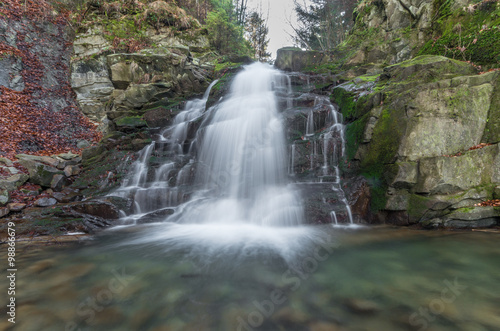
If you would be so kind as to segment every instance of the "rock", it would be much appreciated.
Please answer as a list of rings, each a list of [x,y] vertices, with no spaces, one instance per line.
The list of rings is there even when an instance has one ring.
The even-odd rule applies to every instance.
[[[40,207],[47,207],[55,205],[57,202],[57,200],[53,198],[49,198],[45,197],[39,199],[34,202],[35,206]]]
[[[22,159],[18,162],[22,165],[28,170],[30,178],[29,181],[32,183],[40,185],[44,187],[50,187],[54,176],[57,175],[63,175],[63,172],[51,166],[49,166],[39,162],[27,159]]]
[[[303,51],[299,48],[287,47],[285,48],[277,49],[277,57],[275,62],[275,66],[279,69],[287,71],[300,71],[307,67],[311,67],[320,65],[325,63],[329,60],[327,55],[325,53],[316,51]]]
[[[166,208],[164,209],[158,210],[147,214],[143,216],[136,221],[137,224],[151,223],[158,222],[165,220],[168,216],[174,214],[175,210],[171,208]]]
[[[29,179],[29,176],[25,174],[21,173],[22,174],[17,174],[7,178],[8,179],[0,179],[0,190],[6,190],[10,192],[16,190],[22,185]]]
[[[79,154],[74,154],[70,152],[66,153],[58,154],[57,157],[59,157],[63,159],[64,160],[72,160],[80,157]]]
[[[0,189],[0,207],[3,206],[4,206],[9,202],[10,196],[9,191]]]
[[[75,166],[69,165],[64,168],[64,173],[66,176],[67,177],[74,176],[79,174],[81,170],[79,166]]]
[[[95,201],[89,200],[91,201],[79,202],[74,202],[70,204],[71,209],[79,213],[82,213],[98,217],[105,219],[119,219],[120,215],[118,208],[112,204],[108,202],[102,201]]]
[[[9,203],[7,206],[10,210],[11,211],[17,212],[23,210],[26,206],[26,204],[22,203]]]
[[[418,180],[415,189],[418,193],[446,194],[464,191],[474,187],[489,184],[492,180],[494,161],[495,157],[500,154],[499,149],[499,144],[491,146],[487,146],[483,148],[469,151],[460,156],[454,157],[443,157],[425,158],[420,161]]]
[[[9,214],[10,213],[10,209],[7,207],[0,207],[0,218],[1,218]]]
[[[0,163],[2,163],[6,165],[8,167],[13,167],[14,165],[12,161],[6,158],[2,157],[0,157]]]
[[[53,176],[50,187],[55,191],[60,191],[66,185],[67,181],[65,175],[59,174]]]
[[[170,124],[173,116],[172,110],[164,107],[160,107],[153,109],[149,110],[145,113],[143,117],[146,122],[148,127],[151,128],[165,127]]]
[[[348,309],[355,313],[360,314],[373,314],[381,310],[380,306],[376,303],[372,301],[361,299],[356,299],[353,298],[345,300],[345,304]]]
[[[371,212],[370,213],[371,196],[370,189],[367,181],[363,176],[359,176],[348,180],[344,182],[345,189],[344,190],[348,203],[351,207],[351,211],[356,222],[364,222],[369,221]]]
[[[147,125],[147,123],[143,120],[141,116],[133,116],[131,117],[123,117],[116,120],[115,123],[117,125],[118,129],[123,131],[140,128],[148,126]]]
[[[91,144],[86,140],[81,140],[77,142],[77,148],[81,149],[86,148],[91,146]]]

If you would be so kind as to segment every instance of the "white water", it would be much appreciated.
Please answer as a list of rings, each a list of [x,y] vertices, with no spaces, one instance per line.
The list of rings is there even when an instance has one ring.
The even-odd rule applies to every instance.
[[[288,89],[283,84],[287,82],[281,73],[264,64],[257,63],[247,67],[234,78],[229,95],[213,109],[210,118],[202,127],[197,138],[199,143],[198,168],[195,181],[203,184],[204,190],[195,195],[197,202],[192,208],[188,208],[176,219],[183,223],[247,223],[270,226],[291,226],[303,223],[303,212],[300,199],[294,189],[285,183],[288,164],[282,124],[278,114],[275,89]]]

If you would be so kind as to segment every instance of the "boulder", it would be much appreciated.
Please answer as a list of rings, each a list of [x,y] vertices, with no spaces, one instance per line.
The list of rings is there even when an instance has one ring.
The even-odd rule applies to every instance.
[[[4,206],[9,202],[10,196],[9,191],[0,189],[0,207],[3,206]]]
[[[11,211],[17,212],[23,210],[26,206],[26,204],[22,203],[9,203],[7,206],[10,210]]]
[[[78,202],[74,202],[67,205],[74,211],[81,213],[98,217],[104,219],[117,219],[121,216],[117,207],[111,203],[103,201],[99,201],[89,200],[90,201]]]
[[[16,190],[22,185],[29,179],[29,176],[25,174],[21,173],[20,174],[16,174],[5,179],[0,179],[0,190],[6,190],[10,192]]]
[[[53,179],[55,175],[65,175],[62,171],[58,169],[39,162],[28,159],[22,159],[18,162],[22,165],[28,170],[30,178],[29,181],[32,183],[40,185],[44,187],[51,187]]]
[[[287,71],[301,71],[308,67],[314,68],[315,67],[327,63],[329,57],[325,53],[316,51],[303,51],[299,48],[289,47],[277,49],[277,57],[275,62],[275,66],[279,69]]]

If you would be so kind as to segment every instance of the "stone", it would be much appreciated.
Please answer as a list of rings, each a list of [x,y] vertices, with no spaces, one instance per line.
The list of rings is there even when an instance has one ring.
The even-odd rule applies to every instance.
[[[22,159],[18,162],[22,165],[28,170],[30,178],[29,181],[32,183],[40,185],[44,187],[51,187],[52,181],[55,175],[63,175],[64,173],[56,168],[49,166],[39,162],[27,159]]]
[[[79,166],[71,165],[69,165],[64,168],[64,173],[66,176],[67,177],[78,175],[80,173],[81,169]]]
[[[0,157],[0,163],[2,163],[6,165],[8,167],[13,167],[14,165],[14,163],[9,159],[2,157]]]
[[[17,174],[9,177],[5,179],[0,179],[0,190],[6,190],[10,192],[16,190],[22,185],[29,179],[29,176],[25,174],[21,173],[22,174]]]
[[[474,187],[489,184],[494,172],[494,160],[499,152],[499,144],[469,151],[460,156],[454,157],[437,157],[420,159],[418,181],[415,187],[416,192],[422,193],[441,194],[449,194],[467,190]]]
[[[9,191],[0,189],[0,207],[3,206],[4,206],[9,202],[10,196]]]
[[[78,154],[76,154],[69,152],[67,153],[58,154],[57,156],[63,159],[64,160],[72,160],[78,158],[79,158],[80,155]]]
[[[60,191],[66,185],[67,181],[65,175],[61,174],[58,174],[54,175],[51,181],[50,187],[55,191]]]
[[[123,117],[116,120],[115,123],[119,130],[128,130],[146,127],[147,125],[146,121],[143,120],[142,117],[138,116],[133,116],[129,117]]]
[[[74,202],[70,204],[71,209],[77,212],[94,216],[99,217],[105,219],[117,219],[120,217],[120,213],[117,207],[112,204],[108,202],[102,201],[98,201],[88,200],[90,201],[78,202]]]
[[[287,71],[300,71],[307,67],[311,67],[320,65],[326,63],[329,59],[325,53],[316,51],[303,51],[299,48],[289,47],[277,49],[277,55],[275,63],[275,66],[279,69]]]
[[[10,213],[10,209],[7,207],[0,207],[0,218],[1,218],[9,214]]]
[[[90,147],[91,144],[86,140],[81,140],[77,142],[77,148],[81,149],[85,148]]]
[[[396,175],[390,184],[392,187],[400,189],[409,189],[414,186],[417,182],[418,168],[418,163],[414,162],[396,162],[397,169],[396,171]]]
[[[136,221],[137,224],[151,223],[155,222],[159,222],[165,220],[168,216],[174,214],[175,210],[171,208],[166,208],[149,213],[143,216]]]
[[[344,330],[338,325],[330,322],[322,321],[316,321],[309,324],[309,331],[339,331]]]
[[[49,198],[45,197],[39,199],[34,202],[35,206],[40,207],[47,207],[55,205],[57,202],[57,200],[53,198]]]
[[[23,210],[26,206],[26,204],[22,203],[10,203],[6,206],[11,210],[9,211],[13,211],[17,212]]]

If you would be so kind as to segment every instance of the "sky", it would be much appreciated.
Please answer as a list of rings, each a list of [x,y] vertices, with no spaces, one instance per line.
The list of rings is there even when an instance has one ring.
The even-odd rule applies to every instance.
[[[247,14],[253,11],[262,12],[264,20],[269,15],[268,24],[269,30],[268,37],[270,40],[268,47],[268,51],[272,53],[272,58],[275,58],[277,49],[286,46],[293,46],[293,42],[290,35],[294,34],[289,22],[290,20],[294,26],[297,26],[297,20],[294,9],[293,0],[249,0],[248,5]],[[262,10],[259,9],[261,6]]]

